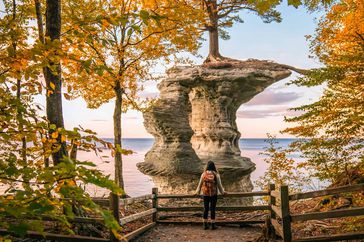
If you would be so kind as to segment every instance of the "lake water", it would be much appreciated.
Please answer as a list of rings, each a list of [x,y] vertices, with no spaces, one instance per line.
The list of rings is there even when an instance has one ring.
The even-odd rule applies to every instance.
[[[123,148],[132,150],[135,152],[131,155],[123,156],[123,173],[126,193],[132,197],[151,193],[151,191],[154,186],[152,179],[142,173],[137,169],[136,164],[143,161],[145,155],[152,147],[154,140],[150,138],[141,139],[137,138],[133,139],[129,138],[127,139],[123,139]],[[263,175],[266,170],[268,165],[264,160],[264,156],[261,154],[268,145],[263,139],[240,139],[240,147],[242,156],[249,157],[256,165],[256,170],[250,175],[253,182]],[[106,149],[100,154],[104,156],[109,156],[109,158],[101,158],[93,152],[79,152],[77,159],[84,161],[86,160],[94,162],[97,166],[104,174],[109,175],[111,179],[113,179],[114,169],[114,165],[113,158],[110,154],[110,150]],[[86,189],[91,196],[108,196],[108,192],[100,188],[94,186],[88,185]],[[288,146],[295,139],[277,139],[277,146],[284,148]],[[4,192],[8,187],[0,183],[0,194]],[[293,155],[296,160],[300,160],[299,153]],[[105,139],[110,142],[113,142],[113,139]],[[312,188],[308,186],[307,190],[311,190]],[[316,188],[321,185],[315,185]]]
[[[123,139],[123,148],[133,150],[135,153],[131,155],[123,156],[123,165],[124,171],[123,171],[125,187],[126,192],[131,196],[143,195],[151,192],[151,190],[154,185],[150,177],[147,176],[138,171],[136,164],[143,161],[145,153],[152,147],[154,140],[152,139],[138,139]],[[249,157],[256,165],[256,170],[250,175],[253,182],[263,175],[267,168],[267,165],[264,161],[264,156],[260,154],[268,144],[262,139],[240,139],[240,148],[242,152],[242,156]],[[90,160],[96,163],[99,169],[103,171],[105,174],[109,174],[113,177],[114,168],[113,158],[102,160],[93,153],[82,152],[78,155],[78,159],[83,160]],[[104,191],[89,186],[88,191],[92,196],[99,196],[106,195]],[[277,146],[286,147],[295,139],[277,139],[278,143]],[[109,155],[109,151],[106,150],[103,155]],[[105,139],[112,142],[112,139]]]

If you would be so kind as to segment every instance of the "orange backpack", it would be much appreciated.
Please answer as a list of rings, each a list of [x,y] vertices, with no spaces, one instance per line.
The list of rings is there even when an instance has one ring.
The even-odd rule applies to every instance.
[[[213,172],[205,171],[203,174],[203,178],[202,191],[203,195],[208,196],[213,196],[217,195],[217,188],[216,177],[214,173]]]

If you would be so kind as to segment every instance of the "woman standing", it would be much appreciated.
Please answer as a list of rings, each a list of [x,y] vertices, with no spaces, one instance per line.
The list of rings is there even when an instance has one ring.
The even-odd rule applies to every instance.
[[[227,194],[222,186],[220,177],[213,161],[209,161],[206,166],[205,170],[202,174],[195,194],[199,195],[202,189],[203,198],[204,202],[203,225],[204,230],[209,228],[208,219],[208,211],[211,210],[211,229],[216,229],[215,220],[217,197],[218,189],[221,194],[225,195]]]

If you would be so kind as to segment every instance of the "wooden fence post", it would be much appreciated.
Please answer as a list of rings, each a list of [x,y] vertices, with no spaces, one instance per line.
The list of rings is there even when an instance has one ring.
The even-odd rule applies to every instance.
[[[289,208],[289,195],[288,186],[284,185],[283,184],[280,188],[281,204],[282,220],[283,234],[283,238],[284,242],[290,242],[292,241],[291,224],[291,220]]]
[[[157,209],[157,212],[153,214],[153,222],[157,222],[158,216],[158,188],[152,188],[152,192],[153,196],[152,204],[153,208]]]
[[[112,211],[112,213],[116,221],[119,223],[120,219],[119,202],[119,196],[115,194],[112,193],[111,192],[109,197],[110,199],[110,208]],[[110,242],[119,242],[118,238],[116,238],[112,232],[111,230],[110,233]]]
[[[276,205],[276,199],[275,197],[271,195],[271,192],[275,190],[275,184],[269,184],[268,190],[269,192],[269,200],[268,202],[269,206]],[[272,219],[276,219],[275,213],[271,210],[270,211],[270,218]]]
[[[268,204],[270,208],[269,215],[269,221],[267,221],[267,233],[266,238],[270,238],[275,239],[275,230],[273,226],[272,225],[271,221],[272,219],[276,219],[276,216],[272,209],[272,205],[276,205],[276,199],[275,197],[271,195],[271,192],[275,190],[275,184],[269,184],[268,187],[269,197]]]

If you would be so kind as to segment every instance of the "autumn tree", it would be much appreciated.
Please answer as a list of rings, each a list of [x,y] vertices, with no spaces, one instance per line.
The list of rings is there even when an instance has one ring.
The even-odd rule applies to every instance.
[[[0,227],[18,236],[24,236],[29,230],[43,233],[50,222],[44,222],[44,216],[52,219],[63,233],[73,233],[77,228],[70,222],[75,215],[74,207],[80,207],[87,211],[92,211],[105,219],[106,226],[116,233],[121,229],[109,211],[104,210],[93,202],[91,197],[84,190],[83,185],[91,184],[108,189],[117,194],[121,194],[121,190],[106,176],[96,169],[94,163],[75,160],[64,157],[61,163],[50,166],[45,166],[45,157],[51,156],[57,148],[53,145],[58,141],[53,137],[46,138],[50,128],[54,132],[58,132],[60,136],[68,140],[78,139],[81,148],[87,151],[98,151],[95,142],[104,142],[98,139],[92,131],[80,129],[67,130],[56,128],[55,124],[49,127],[48,119],[39,116],[40,109],[30,100],[19,103],[16,94],[12,90],[13,84],[9,81],[0,83],[0,133],[0,183],[1,187],[0,206]],[[18,155],[22,149],[21,139],[25,137],[29,146],[27,150],[27,162],[24,163],[23,158]],[[18,127],[16,114],[18,109],[22,109],[22,130]]]
[[[264,174],[255,181],[255,184],[259,187],[264,190],[268,189],[268,184],[274,184],[278,186],[289,184],[290,192],[296,192],[301,190],[310,181],[309,176],[307,170],[304,172],[304,165],[302,164],[291,156],[291,150],[286,148],[280,147],[276,137],[270,134],[267,134],[267,138],[265,141],[268,146],[264,148],[264,152],[260,153],[264,158],[264,162],[268,163],[268,167]]]
[[[28,69],[29,64],[29,45],[27,42],[27,34],[30,29],[29,24],[30,16],[28,5],[22,1],[13,0],[11,1],[3,1],[3,16],[0,21],[0,78],[2,82],[8,81],[8,87],[11,87],[16,93],[16,98],[19,105],[16,114],[16,121],[21,136],[20,141],[22,145],[22,148],[19,152],[19,156],[22,157],[23,163],[25,166],[27,162],[27,144],[25,134],[22,132],[24,123],[23,113],[24,111],[21,107],[21,103],[25,102],[29,97],[29,92],[32,92],[36,84],[33,84],[28,81],[24,84],[24,76],[30,77],[32,70]]]
[[[252,1],[246,0],[198,0],[197,3],[200,3],[200,9],[204,12],[203,29],[209,33],[209,54],[204,63],[219,61],[229,59],[222,56],[219,51],[219,36],[223,39],[228,39],[229,37],[226,28],[232,27],[235,22],[243,22],[241,15],[244,10],[257,14],[265,23],[276,22],[280,22],[281,18],[280,14],[275,8],[284,1],[280,0]],[[332,0],[323,0],[315,1],[307,0],[303,1],[299,0],[288,0],[288,4],[297,7],[304,4],[308,9],[313,10],[320,6],[326,6],[332,2]]]
[[[130,108],[139,109],[141,104],[138,100],[138,92],[143,89],[142,81],[150,78],[150,70],[156,64],[156,60],[169,61],[171,57],[181,51],[195,52],[199,46],[198,40],[200,33],[197,27],[199,12],[184,1],[165,0],[161,1],[139,1],[117,0],[110,1],[106,1],[69,2],[64,8],[68,17],[68,26],[65,30],[69,45],[65,47],[70,54],[68,61],[64,65],[67,69],[64,75],[68,82],[68,88],[73,97],[82,96],[87,102],[89,106],[94,108],[115,98],[114,117],[113,115],[114,131],[115,180],[121,187],[125,187],[122,175],[122,139],[121,120],[122,112],[126,112]]]
[[[364,42],[364,6],[361,0],[343,0],[333,6],[324,18],[320,21],[315,35],[312,39],[311,50],[326,67],[314,70],[310,74],[293,82],[300,86],[315,86],[324,84],[325,88],[323,94],[318,101],[294,109],[303,111],[302,115],[288,119],[286,121],[296,123],[295,127],[286,129],[285,132],[303,138],[292,144],[292,147],[301,152],[306,160],[305,164],[308,169],[312,169],[318,178],[330,181],[335,184],[349,184],[363,176],[364,158]]]
[[[23,237],[28,230],[44,232],[45,227],[44,216],[56,222],[64,233],[73,233],[76,228],[69,222],[75,215],[75,208],[81,208],[87,211],[91,210],[105,219],[106,226],[116,233],[121,228],[109,212],[102,209],[92,201],[91,197],[84,190],[84,185],[92,184],[109,190],[117,194],[122,194],[121,189],[106,176],[96,169],[92,162],[85,162],[68,158],[66,154],[71,147],[64,145],[64,151],[60,152],[60,144],[77,140],[81,150],[99,152],[99,148],[94,144],[110,145],[96,137],[95,133],[90,130],[79,128],[67,130],[62,127],[63,123],[56,120],[62,120],[62,113],[55,113],[61,106],[60,89],[55,88],[60,78],[60,62],[62,54],[59,31],[59,14],[60,8],[55,1],[48,1],[46,19],[48,29],[42,41],[38,41],[34,1],[5,0],[0,3],[0,139],[0,227]],[[33,101],[34,96],[42,93],[43,83],[41,76],[43,70],[47,70],[47,93],[48,97],[47,106],[54,110],[47,114],[47,118],[43,116],[44,110]],[[50,166],[47,162],[52,155],[54,163]],[[59,95],[52,98],[57,91]]]
[[[281,1],[257,1],[235,0],[202,0],[202,8],[205,12],[205,19],[203,23],[205,31],[208,31],[209,37],[209,53],[205,62],[210,62],[219,61],[224,59],[219,52],[219,35],[224,39],[228,39],[229,36],[225,29],[232,26],[234,22],[243,22],[239,14],[240,10],[247,10],[252,11],[260,16],[263,20],[263,21],[268,23],[274,21],[280,22],[281,20],[280,14],[274,9]]]

